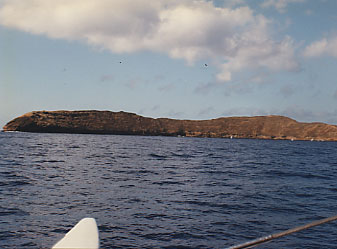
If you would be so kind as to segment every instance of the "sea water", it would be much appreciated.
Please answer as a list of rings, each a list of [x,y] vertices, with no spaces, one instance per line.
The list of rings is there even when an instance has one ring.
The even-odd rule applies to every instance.
[[[0,133],[0,248],[49,248],[83,217],[95,217],[99,227],[101,248],[224,248],[337,214],[337,142],[275,141],[267,140],[134,136],[17,133]],[[337,248],[337,222],[332,222],[275,240],[258,248]]]

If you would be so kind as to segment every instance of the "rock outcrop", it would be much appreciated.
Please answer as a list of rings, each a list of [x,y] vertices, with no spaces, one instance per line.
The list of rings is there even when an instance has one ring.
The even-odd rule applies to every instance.
[[[204,137],[231,138],[277,139],[312,140],[337,141],[337,126],[321,123],[302,123],[286,117],[280,116],[233,117],[213,119],[211,120],[179,120],[164,118],[157,119],[140,116],[132,113],[103,111],[35,111],[23,115],[9,122],[3,127],[3,131],[39,132],[42,133],[72,133],[95,134],[109,134],[171,136]]]

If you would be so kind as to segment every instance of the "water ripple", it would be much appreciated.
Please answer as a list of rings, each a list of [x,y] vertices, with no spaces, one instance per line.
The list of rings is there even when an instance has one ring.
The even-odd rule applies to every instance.
[[[314,220],[333,215],[336,208],[337,143],[324,143],[229,139],[208,139],[190,138],[61,134],[0,133],[0,194],[0,248],[49,248],[81,218],[91,216],[98,220],[102,248],[222,248],[310,222]],[[335,248],[337,233],[333,223],[323,227],[302,232],[286,239],[272,242],[267,245],[273,248]]]

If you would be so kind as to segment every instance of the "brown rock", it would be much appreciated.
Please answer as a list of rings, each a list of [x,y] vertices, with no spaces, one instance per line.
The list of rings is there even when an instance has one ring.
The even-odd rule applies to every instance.
[[[103,111],[35,111],[23,115],[7,123],[3,128],[4,131],[17,131],[28,132],[71,133],[106,134],[147,135],[178,136],[199,137],[242,138],[271,139],[317,140],[333,141],[337,141],[337,126],[320,123],[301,123],[289,118],[281,116],[232,117],[198,121],[192,120],[179,120],[164,118],[154,119],[140,116],[132,113]]]

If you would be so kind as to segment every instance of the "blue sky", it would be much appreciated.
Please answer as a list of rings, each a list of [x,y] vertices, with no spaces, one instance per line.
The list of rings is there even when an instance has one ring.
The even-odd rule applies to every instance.
[[[316,121],[337,124],[337,1],[333,0],[187,0],[99,0],[0,0],[0,123],[1,127],[12,118],[34,110],[104,110],[133,112],[145,116],[184,119],[206,119],[229,116],[283,115],[305,122]]]

